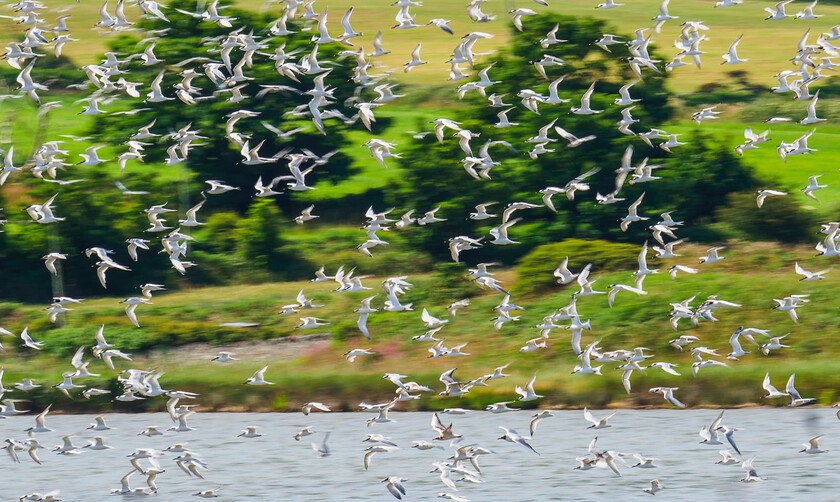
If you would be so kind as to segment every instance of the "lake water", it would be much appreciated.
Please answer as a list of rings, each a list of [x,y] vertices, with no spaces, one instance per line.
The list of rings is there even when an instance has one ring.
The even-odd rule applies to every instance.
[[[746,472],[737,465],[714,465],[723,446],[699,445],[698,429],[714,420],[717,410],[620,410],[610,421],[612,428],[588,430],[581,411],[558,411],[540,423],[531,443],[540,456],[518,445],[498,440],[502,424],[527,436],[531,412],[496,414],[475,411],[465,415],[441,415],[443,423],[455,422],[454,432],[464,435],[463,444],[475,443],[496,453],[479,457],[484,483],[458,483],[458,495],[472,501],[619,500],[646,500],[651,496],[641,491],[655,478],[665,487],[656,497],[671,500],[840,500],[840,422],[831,409],[727,409],[722,424],[743,429],[734,434],[744,458],[756,456],[754,467],[767,480],[760,483],[738,483]],[[159,459],[166,472],[157,476],[158,500],[201,500],[190,494],[220,486],[219,500],[344,501],[395,501],[380,481],[387,476],[407,477],[405,500],[436,500],[439,492],[450,492],[431,471],[433,462],[444,460],[455,452],[451,448],[422,451],[410,448],[412,440],[431,440],[437,434],[430,428],[431,413],[392,413],[395,422],[365,426],[372,413],[261,414],[257,413],[196,413],[188,423],[197,430],[150,437],[136,435],[150,424],[164,431],[172,424],[166,414],[110,414],[105,417],[112,430],[94,433],[84,429],[94,420],[91,415],[47,416],[46,425],[55,431],[35,435],[44,446],[61,445],[60,436],[77,432],[73,442],[80,445],[100,434],[113,449],[67,456],[40,449],[41,466],[34,463],[24,451],[20,453],[21,464],[14,464],[4,451],[0,459],[0,501],[15,501],[24,494],[60,489],[64,501],[116,500],[109,492],[131,468],[126,456],[138,448],[162,449],[175,443],[183,443],[209,466],[204,480],[187,476],[172,460],[177,454],[167,453]],[[607,469],[575,470],[575,457],[587,455],[589,442],[598,435],[597,449],[655,457],[657,469],[629,468],[636,460],[628,456],[626,467],[619,462],[620,478]],[[369,471],[362,467],[366,433],[389,435],[401,448],[395,452],[374,454]],[[0,420],[0,438],[26,439],[25,429],[35,424],[33,414]],[[831,452],[812,456],[798,452],[804,442],[818,434],[826,434],[820,445]],[[320,458],[310,446],[329,430],[330,457]],[[252,439],[236,437],[246,425],[255,425],[264,436]],[[295,442],[293,435],[307,424],[319,433]],[[136,473],[130,478],[132,488],[145,486],[145,477]],[[607,412],[593,411],[598,418]]]

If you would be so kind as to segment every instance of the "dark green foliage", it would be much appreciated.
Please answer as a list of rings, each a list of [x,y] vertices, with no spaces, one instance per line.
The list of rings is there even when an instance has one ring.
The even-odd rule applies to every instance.
[[[127,293],[143,282],[160,282],[160,270],[167,270],[170,265],[164,255],[157,255],[155,251],[139,251],[143,258],[137,263],[132,263],[125,252],[125,239],[139,236],[148,223],[142,210],[150,205],[174,199],[173,185],[151,176],[135,176],[130,182],[135,190],[144,190],[156,195],[124,196],[114,185],[107,168],[96,166],[77,169],[76,174],[87,178],[86,182],[67,185],[59,188],[52,184],[40,183],[28,192],[29,200],[18,200],[6,209],[17,217],[5,226],[5,233],[0,233],[0,275],[5,279],[0,284],[0,297],[42,302],[50,298],[50,275],[40,258],[53,250],[67,254],[66,265],[62,263],[65,291],[71,295],[93,295],[105,292],[99,284],[95,269],[96,258],[87,258],[82,253],[86,248],[97,246],[117,251],[113,259],[131,268],[132,280],[126,281],[119,275],[130,273],[117,270],[108,271],[110,293]],[[41,225],[29,219],[24,210],[31,201],[40,203],[57,194],[54,205],[56,217],[66,218],[63,222]]]
[[[686,222],[685,227],[680,227],[679,236],[693,239],[704,231],[702,225],[712,216],[714,209],[723,205],[729,193],[756,188],[757,181],[750,167],[742,163],[733,151],[723,141],[704,133],[699,128],[684,136],[686,145],[675,148],[672,155],[651,163],[663,165],[661,169],[655,169],[653,173],[662,179],[629,188],[626,195],[629,203],[642,189],[647,189],[640,211],[654,222],[661,211],[673,210],[673,219]],[[646,222],[632,223],[628,232],[634,231],[639,239],[648,234]],[[623,208],[619,208],[619,218]]]
[[[568,267],[573,273],[578,272],[591,262],[593,273],[600,269],[619,270],[628,270],[636,267],[640,248],[636,245],[597,240],[568,239],[563,241],[539,246],[519,260],[516,268],[519,278],[512,289],[518,294],[531,294],[540,293],[561,287],[556,282],[553,271],[568,255],[569,259]],[[656,265],[651,253],[648,257],[648,264],[652,269]]]
[[[568,236],[642,242],[649,224],[635,223],[627,234],[619,231],[617,220],[626,214],[627,205],[647,190],[642,212],[649,215],[678,207],[676,216],[694,225],[720,203],[727,192],[751,186],[751,175],[730,152],[699,135],[690,138],[691,147],[683,147],[667,160],[664,150],[651,150],[639,138],[622,135],[615,126],[620,117],[620,108],[612,104],[621,86],[635,79],[626,61],[628,54],[625,46],[613,46],[610,54],[591,44],[606,32],[614,32],[603,21],[552,15],[530,18],[523,35],[515,31],[511,47],[491,58],[490,79],[502,81],[486,91],[507,95],[506,101],[516,106],[507,117],[520,125],[497,131],[493,126],[499,109],[488,107],[486,100],[473,93],[464,98],[465,109],[442,116],[459,120],[461,127],[482,135],[471,142],[474,154],[489,140],[503,138],[511,143],[489,146],[489,155],[500,164],[491,171],[492,180],[475,180],[459,166],[464,155],[449,129],[442,145],[431,135],[416,141],[403,152],[401,164],[406,172],[403,184],[390,201],[421,212],[440,206],[439,216],[448,220],[428,226],[421,232],[409,232],[411,241],[441,259],[449,255],[444,241],[455,235],[481,236],[498,223],[497,219],[475,222],[467,218],[475,204],[499,200],[492,213],[501,213],[504,202],[521,201],[542,204],[539,190],[550,186],[561,187],[588,169],[601,168],[589,181],[591,190],[578,192],[573,201],[560,194],[552,198],[558,213],[542,208],[518,212],[525,220],[510,230],[510,237],[522,243],[516,246],[489,246],[462,254],[466,262],[497,260],[508,264],[540,244]],[[633,110],[633,117],[641,121],[632,128],[638,132],[657,126],[672,115],[664,85],[665,75],[644,70],[644,80],[634,84],[630,95],[641,100]],[[627,201],[619,204],[594,206],[594,193],[607,194],[615,189],[615,171],[628,144],[635,146],[634,165],[649,155],[651,164],[663,163],[666,167],[654,173],[664,178],[654,184],[624,185],[620,194]],[[515,95],[526,87],[547,96],[549,82],[562,75],[568,75],[559,86],[559,95],[575,106],[592,81],[596,82],[591,106],[604,112],[596,115],[575,115],[568,112],[569,105],[540,105],[540,116],[521,108]],[[526,152],[535,145],[525,141],[556,117],[558,125],[578,136],[594,134],[597,139],[572,150],[563,139],[546,146],[557,151],[530,159]],[[548,81],[540,75],[531,63],[542,58],[544,53],[562,58],[566,65],[547,67]],[[557,37],[569,41],[544,49],[535,42],[559,23]]]
[[[612,46],[612,55],[591,44],[605,32],[614,32],[601,21],[547,15],[531,22],[525,34],[514,33],[512,46],[491,59],[490,79],[503,81],[487,90],[498,94],[507,93],[507,101],[516,106],[507,117],[520,125],[497,131],[492,127],[499,109],[488,107],[485,99],[472,95],[464,99],[467,107],[456,115],[462,127],[482,136],[471,141],[474,153],[487,141],[502,136],[511,143],[491,146],[488,152],[499,165],[491,171],[492,180],[475,180],[458,166],[464,155],[454,138],[446,138],[442,146],[430,135],[418,141],[404,154],[405,182],[392,202],[406,202],[420,212],[440,206],[439,215],[448,219],[411,235],[413,242],[441,259],[448,254],[443,242],[453,235],[481,236],[500,222],[496,219],[474,222],[466,219],[476,203],[501,201],[491,212],[501,213],[504,202],[523,201],[541,204],[540,189],[562,186],[589,169],[601,169],[588,179],[590,191],[578,191],[572,201],[562,194],[552,196],[557,214],[544,207],[515,213],[525,220],[510,229],[510,237],[522,243],[516,246],[489,246],[461,255],[466,262],[499,261],[509,264],[538,245],[569,237],[641,242],[651,235],[647,227],[656,222],[658,213],[675,209],[675,218],[686,222],[679,235],[694,238],[705,236],[700,223],[725,201],[726,193],[756,186],[751,170],[720,142],[698,131],[680,138],[688,144],[667,155],[662,149],[651,149],[637,137],[625,136],[614,125],[620,118],[620,108],[612,104],[620,86],[635,79],[625,60],[628,55],[624,46]],[[631,96],[642,99],[633,110],[633,117],[641,121],[631,128],[640,132],[658,126],[670,117],[663,76],[645,69],[644,79],[631,88]],[[523,109],[513,97],[525,87],[546,95],[548,82],[564,74],[568,76],[559,86],[559,95],[576,105],[590,83],[596,81],[591,107],[605,111],[594,115],[575,115],[568,112],[568,105],[540,105],[540,116]],[[633,184],[629,175],[618,196],[625,201],[609,205],[596,205],[593,200],[596,193],[606,194],[615,190],[615,172],[628,145],[634,147],[633,166],[649,156],[649,164],[662,166],[652,174],[662,178],[652,183]],[[557,125],[579,136],[594,134],[597,139],[573,149],[562,139],[546,146],[557,151],[531,159],[525,153],[535,145],[526,140],[556,117]],[[621,231],[617,221],[627,214],[627,207],[644,193],[640,214],[651,220],[633,223],[626,233]],[[550,80],[543,80],[531,63],[545,54],[562,58],[566,65],[546,67]],[[533,42],[558,23],[558,37],[570,41],[545,49]]]
[[[308,267],[302,267],[303,262],[297,254],[292,252],[287,247],[285,252],[281,250],[283,243],[278,230],[280,223],[280,213],[271,200],[264,198],[254,200],[245,218],[239,220],[235,232],[238,252],[242,260],[242,265],[240,272],[254,280],[264,280],[281,278],[285,279],[300,278],[308,273]]]
[[[278,232],[301,208],[294,191],[252,207],[253,184],[261,175],[266,184],[285,171],[285,160],[254,166],[243,165],[241,152],[225,137],[226,114],[243,108],[260,113],[259,117],[242,119],[234,127],[254,146],[265,140],[259,155],[270,158],[283,151],[306,149],[323,156],[345,145],[345,125],[338,119],[327,120],[328,136],[317,132],[309,119],[289,117],[283,114],[309,102],[310,96],[293,92],[272,92],[256,99],[263,85],[288,84],[302,92],[313,88],[313,75],[300,75],[300,84],[278,73],[268,55],[285,42],[286,53],[300,51],[296,59],[312,50],[311,33],[291,24],[298,34],[280,38],[265,37],[272,15],[226,7],[225,13],[238,19],[233,23],[266,43],[253,57],[253,67],[245,67],[242,94],[250,97],[246,103],[228,103],[227,85],[213,82],[204,73],[204,59],[176,67],[177,63],[199,56],[220,57],[216,48],[231,30],[175,12],[175,8],[191,11],[196,7],[192,0],[174,0],[167,11],[171,23],[141,18],[137,27],[147,31],[168,29],[166,35],[155,40],[155,54],[166,63],[145,67],[137,56],[120,66],[128,80],[140,83],[140,99],[121,95],[107,107],[109,112],[140,110],[131,114],[106,113],[95,117],[90,131],[98,140],[116,146],[116,155],[128,150],[122,145],[133,132],[155,120],[152,132],[165,135],[189,125],[207,139],[196,141],[185,163],[153,172],[144,166],[140,175],[137,161],[129,160],[124,173],[117,174],[114,161],[99,167],[74,167],[74,176],[86,178],[84,183],[60,186],[40,182],[13,203],[4,203],[6,214],[24,215],[9,223],[0,237],[0,297],[43,302],[51,296],[50,277],[39,258],[52,250],[68,254],[63,276],[66,294],[86,296],[104,293],[91,266],[97,261],[81,256],[82,250],[94,246],[115,250],[114,260],[132,268],[132,272],[110,271],[108,294],[130,293],[142,282],[164,282],[171,288],[188,283],[203,285],[233,281],[296,278],[307,269],[283,244]],[[169,201],[168,207],[181,210],[167,216],[170,225],[197,201],[206,179],[218,179],[242,189],[220,196],[210,196],[199,219],[209,222],[206,229],[195,229],[197,255],[186,258],[199,264],[184,277],[173,271],[165,254],[159,254],[158,234],[142,234],[148,223],[142,209]],[[163,94],[174,98],[180,72],[191,68],[202,74],[193,81],[204,99],[192,106],[175,99],[158,104],[144,101],[152,80],[164,69]],[[35,64],[34,79],[62,87],[71,69],[76,84],[85,77],[73,63],[47,55]],[[332,108],[351,116],[356,109],[343,106],[354,90],[349,65],[336,65],[324,82],[335,89]],[[344,179],[355,171],[351,159],[338,152],[306,178],[309,184]],[[44,201],[57,192],[56,214],[67,221],[43,226],[24,218],[26,205]],[[140,251],[141,261],[133,264],[125,254],[125,240],[132,237],[152,239],[153,251]],[[142,50],[137,36],[121,35],[110,42],[109,49],[126,56]],[[146,163],[161,162],[174,140],[159,138],[144,150]],[[285,131],[299,126],[307,129],[283,141],[259,123],[263,120]],[[319,46],[318,56],[322,61],[337,60],[340,44]],[[150,195],[124,196],[114,185],[115,178]],[[230,53],[233,66],[243,58],[244,53],[237,48]],[[37,130],[46,131],[48,116],[40,116]],[[52,83],[44,80],[48,74],[59,79]],[[22,163],[23,149],[19,149],[17,162]],[[35,145],[49,139],[35,137]]]
[[[121,68],[130,71],[131,80],[142,82],[141,99],[131,99],[127,106],[149,109],[134,115],[99,115],[92,132],[114,145],[127,141],[127,135],[156,119],[154,132],[173,132],[189,124],[207,138],[190,151],[186,164],[194,175],[196,191],[205,188],[203,180],[220,179],[243,190],[226,194],[223,200],[215,201],[215,209],[231,209],[241,214],[249,208],[253,184],[260,175],[267,185],[287,161],[278,158],[278,164],[243,165],[239,150],[225,136],[226,115],[242,108],[261,113],[257,117],[240,119],[234,130],[248,136],[250,148],[265,140],[259,155],[270,158],[280,151],[308,149],[318,155],[324,155],[346,144],[343,134],[345,127],[338,119],[326,121],[328,135],[320,134],[309,119],[289,117],[286,113],[310,101],[310,96],[289,91],[271,92],[256,98],[263,85],[287,85],[303,92],[313,88],[313,75],[299,75],[300,84],[279,74],[265,54],[272,54],[277,47],[284,45],[286,53],[300,52],[296,57],[312,51],[311,32],[301,31],[298,23],[290,23],[289,28],[299,32],[292,35],[262,40],[264,48],[253,55],[253,66],[243,68],[248,80],[241,83],[243,96],[250,96],[244,103],[227,103],[229,86],[211,81],[205,74],[200,60],[177,68],[170,66],[197,56],[204,56],[218,60],[217,48],[231,30],[169,10],[171,23],[142,19],[137,25],[145,30],[170,29],[165,36],[156,40],[155,55],[167,63],[144,67],[138,58]],[[165,66],[162,94],[175,98],[175,84],[183,79],[178,73],[191,68],[200,74],[191,85],[202,89],[202,101],[190,106],[177,99],[156,103],[143,102],[151,82]],[[338,109],[349,116],[356,110],[342,106],[353,90],[350,65],[333,67],[324,84],[335,88],[333,109]],[[264,37],[274,18],[270,14],[225,7],[224,14],[237,18],[233,28],[243,28],[245,33],[253,31],[255,37]],[[338,181],[355,172],[351,160],[340,152],[330,159],[329,164],[316,168],[306,179],[312,185],[320,180]],[[110,44],[110,50],[129,54],[137,51],[138,38],[122,35]],[[339,43],[319,46],[317,54],[321,61],[338,60]],[[265,121],[284,131],[299,127],[307,129],[287,139],[281,139],[261,125]],[[148,159],[162,161],[170,141],[163,141],[147,148]],[[192,0],[175,0],[168,7],[191,11],[196,7]],[[274,202],[287,211],[294,206],[295,197],[278,197]],[[232,67],[239,63],[244,53],[236,47],[230,54]]]
[[[75,63],[66,57],[57,58],[51,50],[45,56],[37,58],[31,72],[33,80],[52,89],[58,89],[65,88],[69,85],[80,83],[84,77]],[[0,67],[0,79],[6,88],[15,88],[20,85],[15,81],[21,71],[5,64]],[[24,63],[29,64],[31,60]]]
[[[716,218],[730,228],[735,235],[741,238],[756,240],[778,241],[788,243],[814,242],[814,234],[820,228],[815,215],[805,210],[789,196],[768,197],[761,208],[756,207],[756,194],[740,192],[727,195],[727,204],[718,209],[715,214]]]

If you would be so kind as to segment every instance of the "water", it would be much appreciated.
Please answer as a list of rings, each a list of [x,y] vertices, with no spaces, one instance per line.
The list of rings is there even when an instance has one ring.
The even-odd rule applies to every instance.
[[[458,495],[473,501],[599,500],[607,497],[619,500],[648,500],[649,496],[641,491],[657,478],[665,488],[656,496],[670,500],[806,500],[840,500],[840,422],[830,409],[727,409],[722,424],[744,429],[734,434],[744,457],[756,456],[754,467],[767,481],[749,484],[736,482],[746,473],[737,466],[714,465],[723,446],[700,445],[697,431],[716,417],[717,410],[621,410],[611,419],[612,427],[599,430],[587,429],[581,411],[559,411],[540,422],[532,443],[539,456],[518,445],[498,440],[501,424],[527,435],[531,412],[517,412],[495,415],[480,411],[458,416],[442,415],[443,423],[455,422],[454,432],[464,435],[464,444],[476,443],[496,453],[479,457],[484,484],[458,483]],[[183,443],[209,466],[204,480],[188,476],[171,461],[175,454],[167,453],[159,461],[166,472],[157,476],[158,500],[200,500],[189,495],[221,485],[219,500],[348,501],[395,501],[380,481],[390,475],[407,478],[405,500],[436,500],[439,492],[450,492],[431,471],[433,463],[454,453],[451,449],[420,451],[410,448],[411,440],[431,440],[435,435],[430,426],[431,413],[392,413],[393,422],[366,427],[367,413],[273,414],[249,413],[197,413],[188,423],[197,430],[149,438],[136,435],[149,424],[164,430],[171,424],[167,414],[105,415],[112,430],[99,433],[84,430],[94,420],[92,415],[48,416],[46,424],[55,431],[37,434],[38,441],[49,447],[61,444],[60,436],[75,432],[74,443],[81,445],[100,434],[113,449],[63,457],[40,449],[41,467],[21,452],[21,464],[14,464],[3,451],[0,460],[0,501],[15,501],[24,494],[60,489],[64,501],[116,500],[109,494],[131,468],[126,456],[139,447],[162,449],[175,443]],[[575,457],[586,455],[589,442],[597,435],[597,449],[642,454],[656,458],[656,469],[631,469],[635,459],[628,457],[626,466],[619,464],[620,478],[607,469],[575,470]],[[369,472],[363,468],[364,435],[377,432],[391,437],[402,449],[373,455]],[[34,424],[34,416],[28,415],[0,420],[0,438],[26,439],[25,429]],[[821,446],[834,452],[812,455],[798,453],[802,443],[818,434],[825,434]],[[329,430],[331,455],[321,459],[309,446]],[[257,426],[263,437],[252,439],[235,437],[247,425]],[[292,435],[307,424],[319,433],[295,442]],[[132,488],[145,486],[144,477],[136,473],[130,479]],[[596,418],[607,413],[594,411]]]

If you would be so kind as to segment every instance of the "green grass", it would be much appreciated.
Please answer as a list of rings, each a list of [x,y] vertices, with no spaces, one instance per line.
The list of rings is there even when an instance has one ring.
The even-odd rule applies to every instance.
[[[807,28],[812,28],[812,42],[819,32],[828,30],[840,12],[840,5],[820,4],[817,11],[826,17],[806,22],[790,19],[776,22],[764,21],[767,2],[748,0],[735,7],[714,9],[714,0],[674,3],[669,7],[670,14],[679,17],[666,23],[659,36],[654,36],[654,43],[666,57],[674,57],[678,51],[671,46],[683,21],[703,21],[709,28],[709,38],[700,45],[705,52],[701,71],[693,66],[681,67],[674,72],[671,87],[678,92],[692,91],[704,83],[725,79],[726,72],[732,69],[745,70],[753,81],[768,87],[775,84],[772,75],[784,69],[793,69],[784,61],[795,54],[797,43]],[[492,2],[485,5],[483,11],[497,15],[495,22],[475,24],[466,16],[465,3],[446,0],[425,0],[422,7],[415,7],[410,11],[417,16],[415,22],[422,24],[433,18],[450,19],[455,36],[449,35],[435,27],[429,26],[407,30],[391,30],[398,8],[376,2],[359,2],[355,0],[321,0],[314,6],[320,13],[327,6],[331,33],[340,33],[340,18],[351,5],[355,8],[351,20],[354,29],[365,34],[352,42],[372,51],[372,40],[378,31],[384,31],[383,44],[390,54],[378,59],[378,63],[395,70],[394,77],[404,82],[425,85],[437,85],[445,83],[448,76],[447,60],[461,35],[474,31],[483,31],[494,35],[493,39],[481,41],[476,47],[477,52],[492,52],[505,46],[509,40],[510,17],[506,12],[509,2]],[[636,28],[652,26],[651,18],[657,14],[660,0],[633,0],[620,7],[607,10],[595,9],[596,0],[581,2],[555,2],[549,7],[531,6],[539,12],[552,12],[605,19],[616,26],[618,32],[630,35]],[[83,65],[94,61],[105,49],[105,44],[114,34],[91,30],[98,19],[99,3],[77,3],[70,0],[54,2],[53,8],[67,7],[72,17],[67,21],[73,36],[82,40],[65,45],[64,53]],[[739,56],[751,60],[743,65],[721,66],[721,56],[741,33],[747,34],[739,46]],[[418,42],[422,44],[421,55],[429,64],[414,68],[409,74],[402,73],[402,65],[410,59],[409,55]],[[9,20],[0,20],[0,34],[7,40],[22,38],[22,27]],[[140,16],[137,8],[129,7],[126,11],[130,20]],[[262,4],[239,0],[238,6],[248,8]],[[269,10],[279,14],[281,8],[273,5]],[[59,14],[52,13],[45,16],[49,21]]]
[[[691,141],[692,133],[699,130],[710,132],[721,137],[733,148],[744,142],[743,134],[745,127],[751,127],[756,134],[771,128],[770,141],[760,145],[758,149],[744,152],[743,161],[755,168],[756,173],[778,184],[762,188],[769,188],[785,190],[801,204],[805,207],[816,211],[821,215],[828,217],[840,209],[840,184],[836,177],[837,169],[836,160],[840,154],[840,127],[832,125],[820,125],[808,141],[809,147],[819,150],[812,155],[807,155],[788,157],[786,162],[782,161],[776,150],[781,141],[791,142],[813,128],[796,124],[780,124],[768,125],[761,123],[735,122],[730,119],[703,123],[699,125],[689,122],[679,122],[663,126],[669,133],[681,133],[680,141]],[[808,177],[817,174],[824,174],[818,181],[829,186],[814,193],[821,202],[816,202],[806,197],[800,189],[808,184]]]
[[[760,380],[768,370],[776,383],[796,371],[799,390],[829,403],[838,385],[840,342],[833,334],[836,317],[830,306],[840,280],[834,273],[822,282],[803,283],[791,272],[797,259],[807,270],[828,267],[827,260],[812,259],[813,250],[762,243],[745,244],[731,243],[724,253],[727,260],[672,282],[665,274],[649,276],[645,282],[646,296],[619,294],[614,307],[609,309],[604,295],[579,299],[578,309],[584,319],[589,319],[594,329],[584,333],[584,343],[597,340],[605,350],[646,346],[656,354],[655,359],[679,363],[683,378],[672,377],[656,370],[633,377],[634,393],[625,395],[614,363],[605,365],[602,376],[569,374],[574,363],[567,331],[553,330],[547,350],[529,354],[518,353],[526,340],[539,335],[534,327],[545,315],[566,304],[573,287],[533,297],[514,296],[514,302],[525,307],[520,319],[495,332],[490,321],[500,297],[482,292],[439,332],[449,346],[465,343],[469,357],[428,359],[427,344],[410,340],[424,331],[419,313],[425,306],[435,316],[446,317],[444,305],[461,297],[441,294],[430,275],[411,275],[408,279],[416,285],[403,299],[415,303],[415,312],[371,314],[369,324],[373,340],[369,343],[356,332],[353,310],[367,293],[335,294],[333,283],[277,283],[177,291],[156,296],[153,304],[137,309],[142,328],[131,328],[116,298],[90,299],[67,316],[67,327],[52,330],[39,306],[3,304],[5,328],[18,332],[27,324],[35,340],[45,340],[48,348],[65,347],[65,355],[37,354],[15,347],[5,338],[9,353],[4,359],[6,385],[26,375],[51,385],[67,366],[68,354],[80,345],[92,345],[96,325],[106,323],[105,337],[123,348],[146,336],[161,345],[153,351],[138,350],[132,363],[119,362],[118,367],[162,367],[167,371],[163,381],[165,386],[211,394],[203,405],[223,409],[229,401],[248,409],[264,409],[267,403],[281,402],[290,408],[315,398],[350,408],[356,399],[387,399],[393,387],[379,378],[383,373],[396,370],[434,388],[438,374],[457,365],[459,379],[473,379],[509,362],[513,377],[479,389],[462,399],[428,398],[411,405],[426,408],[453,406],[482,406],[493,401],[513,398],[513,383],[521,383],[538,370],[537,392],[546,393],[542,406],[582,405],[659,406],[662,402],[644,391],[654,385],[680,386],[680,397],[691,405],[760,403]],[[283,337],[300,334],[294,327],[302,315],[315,315],[331,322],[319,331],[330,335],[330,342],[317,344],[291,358],[250,357],[242,352],[243,360],[209,373],[204,358],[186,358],[175,346],[195,340],[212,343],[204,352],[213,353],[212,345],[243,339]],[[668,346],[668,340],[684,333],[700,336],[700,344],[729,353],[728,336],[740,325],[769,329],[774,336],[789,333],[790,348],[765,357],[746,341],[744,347],[753,353],[723,369],[702,369],[697,379],[690,376],[691,357]],[[716,311],[719,322],[702,322],[694,329],[685,320],[677,333],[668,325],[668,304],[697,295],[694,306],[711,293],[744,306]],[[792,294],[810,294],[811,302],[800,307],[800,324],[796,326],[784,312],[771,311],[772,299]],[[292,303],[299,289],[326,307],[297,315],[279,316],[280,305]],[[264,363],[270,364],[266,377],[277,384],[268,388],[245,387],[240,384]],[[598,278],[596,289],[605,290],[611,282],[631,283],[630,272],[610,273],[594,270],[592,276]],[[705,249],[685,244],[682,258],[655,265],[663,270],[674,262],[692,265]],[[355,347],[368,347],[378,353],[348,365],[340,354]],[[249,320],[262,323],[255,331],[224,329],[218,323]],[[363,280],[377,296],[372,305],[379,307],[385,296],[379,290],[380,275]],[[105,374],[90,384],[113,385],[113,374],[96,361],[93,370]],[[73,406],[67,399],[46,391],[32,396],[35,400],[58,400]],[[500,275],[507,285],[516,281],[514,271],[503,271]]]

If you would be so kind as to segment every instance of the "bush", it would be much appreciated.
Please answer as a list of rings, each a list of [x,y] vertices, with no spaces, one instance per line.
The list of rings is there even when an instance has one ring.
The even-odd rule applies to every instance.
[[[756,197],[753,193],[739,192],[727,195],[727,203],[716,211],[715,215],[720,223],[730,228],[732,232],[740,238],[791,243],[813,241],[813,233],[818,227],[815,216],[800,207],[790,196],[770,197],[766,200],[761,209],[756,206]]]
[[[532,294],[548,290],[556,285],[556,280],[553,275],[553,271],[567,255],[569,269],[577,272],[591,262],[594,269],[607,267],[611,270],[632,269],[636,267],[640,248],[636,245],[597,240],[568,239],[564,241],[539,246],[519,260],[517,270],[519,278],[513,288],[517,293]],[[654,260],[648,254],[648,265],[653,268]]]
[[[34,81],[53,89],[58,89],[65,88],[70,85],[79,83],[82,80],[78,65],[67,57],[56,58],[53,53],[36,60],[31,72]],[[0,69],[0,79],[8,86],[14,87],[20,70],[3,65]],[[32,61],[26,61],[22,68],[29,64]]]

